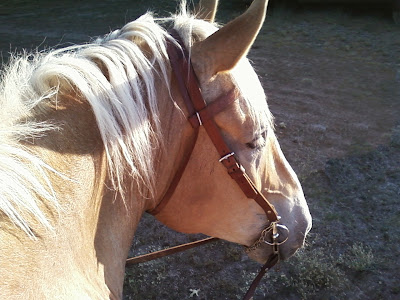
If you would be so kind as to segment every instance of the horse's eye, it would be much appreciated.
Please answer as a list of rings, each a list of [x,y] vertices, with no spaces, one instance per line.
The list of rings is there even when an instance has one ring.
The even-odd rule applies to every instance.
[[[250,142],[246,143],[246,146],[251,149],[260,149],[264,147],[266,143],[266,137],[267,131],[265,131],[263,132]]]
[[[253,142],[248,142],[250,143],[246,143],[246,146],[251,149],[256,149],[257,147],[255,143]]]

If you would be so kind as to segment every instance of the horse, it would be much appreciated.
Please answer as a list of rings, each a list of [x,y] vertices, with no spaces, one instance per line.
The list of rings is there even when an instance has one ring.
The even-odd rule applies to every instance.
[[[154,212],[157,219],[174,230],[185,233],[201,233],[250,247],[249,256],[260,263],[267,261],[274,252],[273,247],[260,240],[260,233],[271,225],[262,207],[244,194],[240,187],[228,175],[219,155],[205,130],[200,126],[195,142],[182,94],[172,70],[167,47],[171,43],[180,48],[170,29],[175,31],[187,52],[204,100],[209,106],[221,96],[233,91],[234,99],[211,118],[223,140],[230,148],[253,185],[280,214],[275,223],[284,224],[290,232],[278,250],[280,259],[287,259],[302,246],[311,227],[311,216],[298,178],[282,153],[274,132],[273,122],[260,81],[246,56],[264,21],[268,0],[255,0],[245,13],[222,27],[214,23],[218,1],[202,0],[193,14],[187,11],[183,2],[180,12],[170,17],[158,19],[147,13],[123,27],[87,44],[14,56],[1,73],[0,98],[2,108],[0,114],[0,296],[7,299],[121,299],[125,264],[139,220],[146,211]],[[167,202],[159,207],[175,176],[190,145],[194,145],[186,165]]]

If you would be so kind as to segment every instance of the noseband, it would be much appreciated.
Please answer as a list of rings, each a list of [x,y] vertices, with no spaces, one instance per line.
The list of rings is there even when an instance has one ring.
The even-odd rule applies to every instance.
[[[227,172],[249,199],[254,199],[259,206],[263,209],[269,222],[269,226],[263,230],[259,239],[251,246],[246,248],[246,252],[250,252],[256,249],[265,243],[272,246],[273,253],[265,264],[245,295],[244,299],[251,299],[258,284],[265,272],[276,264],[279,260],[279,245],[285,242],[286,240],[278,242],[279,232],[279,228],[289,232],[286,226],[278,224],[280,218],[274,207],[257,188],[246,172],[244,168],[239,162],[235,154],[225,142],[214,120],[214,116],[222,111],[238,99],[237,91],[234,89],[216,99],[208,105],[203,98],[197,77],[191,63],[186,49],[181,39],[175,30],[171,30],[170,33],[175,40],[167,40],[167,52],[170,60],[172,71],[178,84],[179,90],[186,106],[189,115],[188,119],[194,130],[194,134],[189,149],[183,157],[181,162],[170,185],[159,204],[152,210],[149,213],[156,215],[165,207],[172,196],[184,172],[194,148],[199,132],[201,126],[204,128],[218,153],[220,157],[219,160],[227,170]],[[145,258],[139,257],[128,260],[128,264],[150,260],[147,254]],[[214,238],[204,239],[204,243],[214,240]],[[154,257],[161,257],[168,254],[161,254]],[[193,247],[191,245],[183,250]],[[182,251],[178,250],[171,253]]]

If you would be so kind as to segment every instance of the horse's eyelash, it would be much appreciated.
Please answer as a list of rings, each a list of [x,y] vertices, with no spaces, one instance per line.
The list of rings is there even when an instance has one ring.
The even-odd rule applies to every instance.
[[[246,146],[251,149],[259,149],[264,147],[266,143],[267,130],[264,130],[261,134],[257,135],[251,142],[246,143]],[[259,144],[255,143],[260,140],[261,136],[263,138],[263,142]]]

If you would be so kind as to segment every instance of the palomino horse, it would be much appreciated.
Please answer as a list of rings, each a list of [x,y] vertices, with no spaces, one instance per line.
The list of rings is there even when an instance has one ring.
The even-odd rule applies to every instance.
[[[281,152],[273,130],[273,123],[259,79],[245,57],[265,18],[267,0],[255,0],[247,12],[218,30],[213,22],[218,1],[202,1],[196,18],[184,11],[173,17],[157,22],[149,13],[105,37],[90,44],[15,58],[2,73],[0,96],[1,103],[0,136],[0,296],[5,299],[101,299],[121,297],[125,263],[138,222],[144,212],[156,208],[168,189],[193,138],[193,129],[187,118],[188,114],[167,54],[167,43],[177,44],[164,27],[174,28],[188,51],[205,100],[208,104],[233,90],[235,99],[212,117],[225,142],[232,150],[256,188],[273,204],[290,233],[279,249],[281,259],[289,258],[302,244],[311,226],[311,217],[298,179]],[[157,219],[175,230],[187,233],[201,233],[249,246],[259,239],[261,231],[270,225],[263,209],[254,201],[247,198],[219,161],[220,157],[204,129],[200,127],[196,143],[187,165],[168,202],[156,215]],[[268,244],[261,243],[248,254],[258,262],[265,262],[274,251]]]

